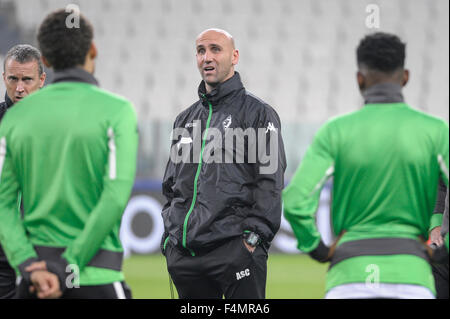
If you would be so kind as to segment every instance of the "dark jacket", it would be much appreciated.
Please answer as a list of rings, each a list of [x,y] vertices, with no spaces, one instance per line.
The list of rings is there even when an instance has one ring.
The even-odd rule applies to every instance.
[[[8,109],[14,104],[7,94],[5,94],[5,101],[0,103],[0,123],[2,119],[7,110]]]
[[[447,189],[445,201],[445,207],[443,215],[442,225],[441,232],[442,237],[445,238],[445,237],[449,231],[449,193],[448,189]]]
[[[5,94],[5,101],[0,103],[0,124],[3,117],[7,110],[8,109],[14,104],[7,94]],[[6,257],[3,250],[1,246],[0,247],[0,263],[5,263],[7,262]]]
[[[191,162],[168,160],[163,182],[163,193],[167,200],[162,212],[165,231],[163,241],[169,238],[171,244],[193,255],[208,251],[233,237],[240,236],[246,231],[253,231],[259,235],[267,248],[279,228],[281,219],[281,193],[284,186],[284,174],[286,162],[280,127],[280,120],[274,109],[264,102],[247,92],[241,82],[238,72],[234,76],[217,87],[211,92],[206,94],[205,84],[202,80],[198,90],[200,100],[177,116],[173,127],[183,131],[181,135],[174,130],[171,150],[173,154],[182,155],[184,147]],[[268,155],[269,151],[270,137],[275,138],[278,144],[272,155],[276,156],[276,167],[273,173],[261,174],[260,168],[265,166],[256,155],[256,161],[251,159],[249,152],[253,154],[251,139],[245,138],[243,152],[235,145],[229,149],[225,147],[226,135],[237,131],[229,129],[241,128],[243,132],[252,127],[257,135],[258,129],[262,130]],[[201,151],[200,141],[205,131],[210,116],[208,133],[204,147],[203,161],[198,164]],[[240,163],[236,161],[238,155],[243,155],[244,161]],[[227,150],[232,162],[225,163]],[[222,163],[212,161],[212,158],[222,158]],[[258,145],[258,152],[261,152],[261,141]],[[269,130],[275,133],[268,134]]]
[[[0,244],[0,299],[7,298],[12,298],[14,294],[15,290],[15,272],[9,264],[4,251]],[[5,101],[0,103],[0,124],[3,117],[6,112],[13,104],[13,103],[7,94],[5,94]]]

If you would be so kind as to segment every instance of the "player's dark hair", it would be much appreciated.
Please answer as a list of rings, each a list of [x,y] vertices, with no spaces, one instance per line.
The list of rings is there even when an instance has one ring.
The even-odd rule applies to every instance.
[[[405,50],[406,44],[402,42],[398,36],[391,34],[381,32],[377,32],[366,36],[361,40],[357,49],[357,62],[359,67],[363,66],[373,70],[381,71],[387,73],[391,72],[404,67],[405,55]]]
[[[40,25],[37,36],[39,47],[43,55],[55,70],[60,70],[74,67],[78,65],[84,65],[85,59],[91,45],[93,37],[93,28],[91,24],[83,15],[79,14],[79,25],[73,26],[68,24],[71,20],[71,16],[74,12],[66,12],[63,8],[49,14]]]
[[[12,59],[22,64],[27,63],[32,61],[36,61],[38,65],[38,71],[41,76],[43,72],[43,65],[41,59],[41,54],[38,49],[30,45],[26,44],[20,44],[13,47],[8,51],[4,60],[4,72],[6,69],[6,62],[11,59]]]

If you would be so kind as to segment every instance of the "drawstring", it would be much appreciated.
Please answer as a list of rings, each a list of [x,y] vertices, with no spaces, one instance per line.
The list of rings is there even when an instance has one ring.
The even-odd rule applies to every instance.
[[[173,286],[173,282],[171,278],[170,274],[168,274],[169,276],[169,285],[170,289],[171,299],[175,299],[174,296]]]
[[[170,274],[168,271],[169,281],[169,285],[171,297],[171,299],[174,299],[173,282],[171,278]],[[164,242],[163,247],[163,251],[165,255],[166,252],[166,247],[168,243],[170,236],[167,236],[167,237]]]

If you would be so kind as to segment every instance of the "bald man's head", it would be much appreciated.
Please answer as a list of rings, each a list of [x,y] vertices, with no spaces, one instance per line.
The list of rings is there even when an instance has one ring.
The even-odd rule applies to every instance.
[[[197,40],[201,38],[203,36],[208,33],[217,33],[221,34],[230,41],[232,48],[235,49],[235,44],[233,36],[228,32],[226,30],[215,28],[211,28],[206,30],[205,30],[198,35]]]
[[[238,63],[239,57],[239,52],[235,48],[234,38],[226,31],[219,29],[208,29],[199,34],[196,40],[197,64],[202,78],[205,82],[207,91],[209,92],[220,83],[224,82],[234,75],[234,66]]]

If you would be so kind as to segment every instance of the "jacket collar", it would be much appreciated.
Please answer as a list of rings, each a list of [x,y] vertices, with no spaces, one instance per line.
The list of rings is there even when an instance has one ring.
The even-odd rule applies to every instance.
[[[7,109],[11,107],[14,103],[9,97],[7,93],[5,93],[5,99],[6,107]]]
[[[235,74],[231,78],[224,82],[217,85],[211,92],[207,93],[206,92],[205,82],[203,80],[200,84],[198,88],[198,94],[203,105],[207,106],[207,100],[214,106],[224,101],[226,97],[227,97],[232,93],[239,90],[244,88],[244,87],[241,81],[239,73],[235,71]]]
[[[82,69],[77,67],[73,68],[71,68],[58,71],[55,71],[54,76],[52,83],[67,82],[82,82],[92,84],[98,86],[99,84],[98,82],[93,75]]]
[[[391,103],[403,103],[404,101],[401,85],[393,83],[382,83],[371,86],[363,92],[365,104],[370,104]]]

